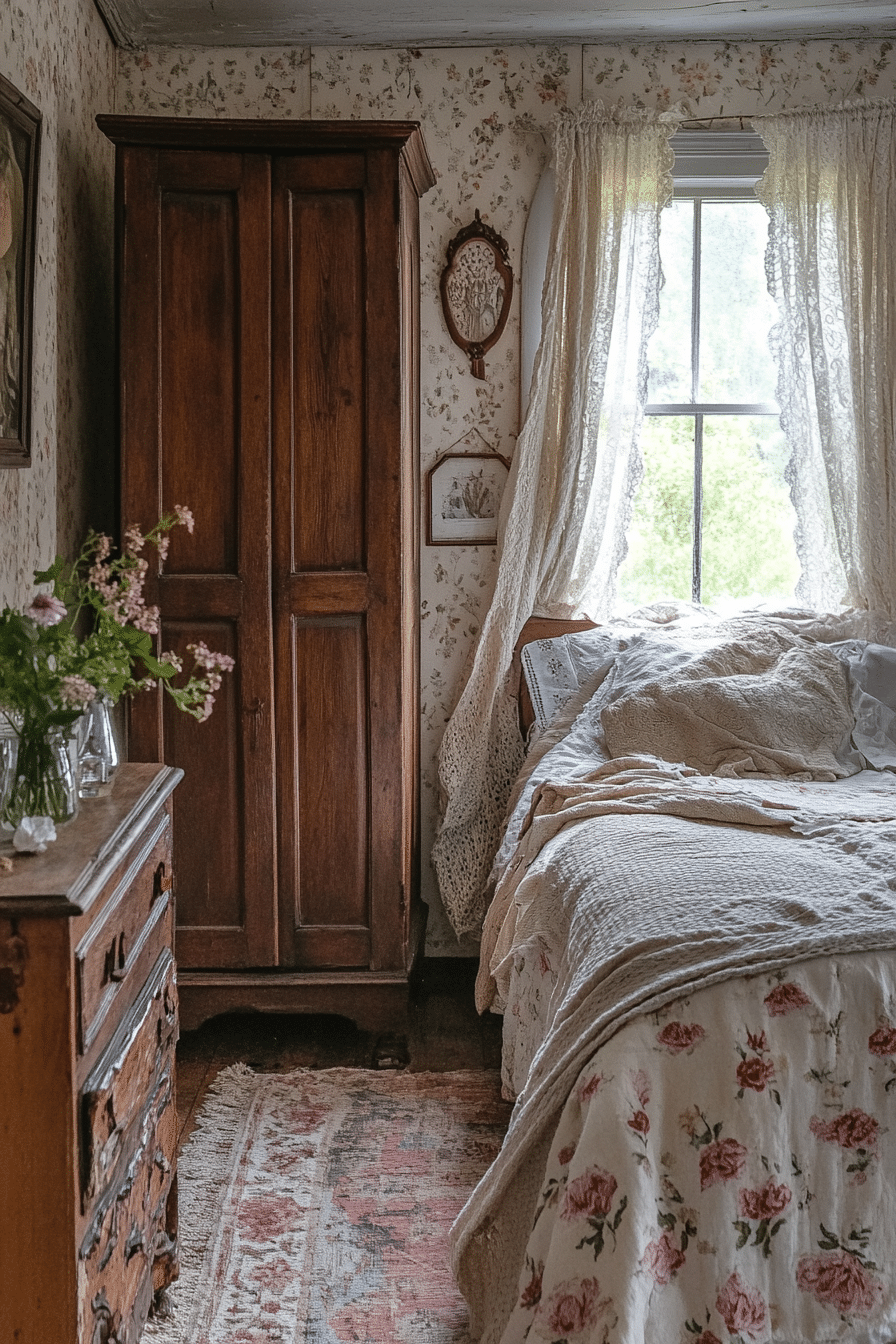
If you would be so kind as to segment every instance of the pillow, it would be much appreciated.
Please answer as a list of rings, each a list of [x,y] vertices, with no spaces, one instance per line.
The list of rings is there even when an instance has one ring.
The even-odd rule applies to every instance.
[[[690,602],[670,600],[641,607],[614,620],[612,626],[604,626],[533,641],[522,648],[520,656],[523,675],[533,708],[535,729],[540,732],[550,725],[575,691],[593,679],[600,666],[617,653],[655,632],[662,641],[679,631],[714,626],[719,619],[709,609]]]
[[[609,752],[614,757],[649,753],[671,762],[682,762],[704,774],[794,776],[806,779],[831,780],[855,773],[858,767],[849,757],[849,738],[854,722],[845,665],[830,648],[770,626],[730,622],[724,638],[705,647],[671,671],[606,705],[600,716]]]
[[[520,654],[522,670],[533,707],[536,728],[543,731],[553,722],[575,692],[587,683],[591,683],[602,668],[608,671],[616,653],[626,646],[626,641],[603,627],[569,633],[555,638],[537,640],[525,645]]]
[[[853,744],[863,759],[871,768],[896,770],[896,649],[860,640],[852,640],[832,647],[849,669],[852,706],[856,721],[852,734]]]

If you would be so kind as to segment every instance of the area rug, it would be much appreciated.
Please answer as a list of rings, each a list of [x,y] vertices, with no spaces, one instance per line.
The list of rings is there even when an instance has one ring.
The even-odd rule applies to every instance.
[[[271,1344],[367,1342],[371,1344],[461,1344],[468,1339],[466,1306],[450,1275],[447,1231],[475,1185],[498,1152],[510,1114],[495,1073],[418,1073],[337,1069],[261,1075],[240,1064],[219,1074],[178,1165],[181,1277],[171,1290],[172,1315],[148,1323],[145,1339],[157,1344]]]

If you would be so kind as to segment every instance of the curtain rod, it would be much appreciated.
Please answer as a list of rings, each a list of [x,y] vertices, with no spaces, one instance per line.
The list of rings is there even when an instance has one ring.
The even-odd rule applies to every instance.
[[[712,115],[703,117],[696,115],[683,118],[679,125],[711,122],[720,120],[740,122],[742,131],[744,121],[750,122],[789,116],[810,115],[817,115],[841,111],[870,111],[878,109],[896,108],[896,99],[887,98],[879,100],[867,100],[863,99],[849,100],[834,105],[790,108],[775,112],[759,112],[747,114],[733,113]]]
[[[696,116],[684,118],[678,125],[703,124],[716,121],[736,121],[740,123],[740,129],[745,130],[744,122],[749,121],[765,119],[777,114],[736,114],[732,113],[703,117]]]

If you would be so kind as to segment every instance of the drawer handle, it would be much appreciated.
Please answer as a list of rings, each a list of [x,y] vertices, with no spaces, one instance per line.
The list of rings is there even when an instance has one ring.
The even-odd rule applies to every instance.
[[[105,979],[114,982],[120,982],[125,978],[127,971],[127,954],[125,934],[121,932],[113,942],[106,955],[105,962]]]
[[[163,894],[170,891],[173,886],[173,874],[167,872],[165,863],[161,861],[155,870],[153,884],[152,904]]]

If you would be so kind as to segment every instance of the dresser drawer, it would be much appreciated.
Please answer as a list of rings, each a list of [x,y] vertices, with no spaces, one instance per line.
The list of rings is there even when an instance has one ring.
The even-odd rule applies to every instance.
[[[155,1290],[170,1283],[177,1275],[176,1218],[173,1172],[178,1123],[170,1077],[161,1080],[141,1123],[132,1155],[115,1184],[104,1193],[93,1209],[79,1251],[79,1307],[78,1344],[115,1341],[119,1344],[138,1344]]]
[[[159,951],[171,943],[171,829],[169,816],[166,812],[158,816],[115,879],[112,891],[103,907],[102,912],[76,950],[75,958],[78,1047],[82,1055],[88,1051],[118,1002],[126,1003],[136,993],[135,972],[139,963],[154,962]]]
[[[165,947],[132,1006],[87,1079],[80,1097],[82,1172],[82,1208],[86,1211],[113,1186],[132,1163],[160,1088],[172,1090],[177,1024],[175,969],[171,950]]]

